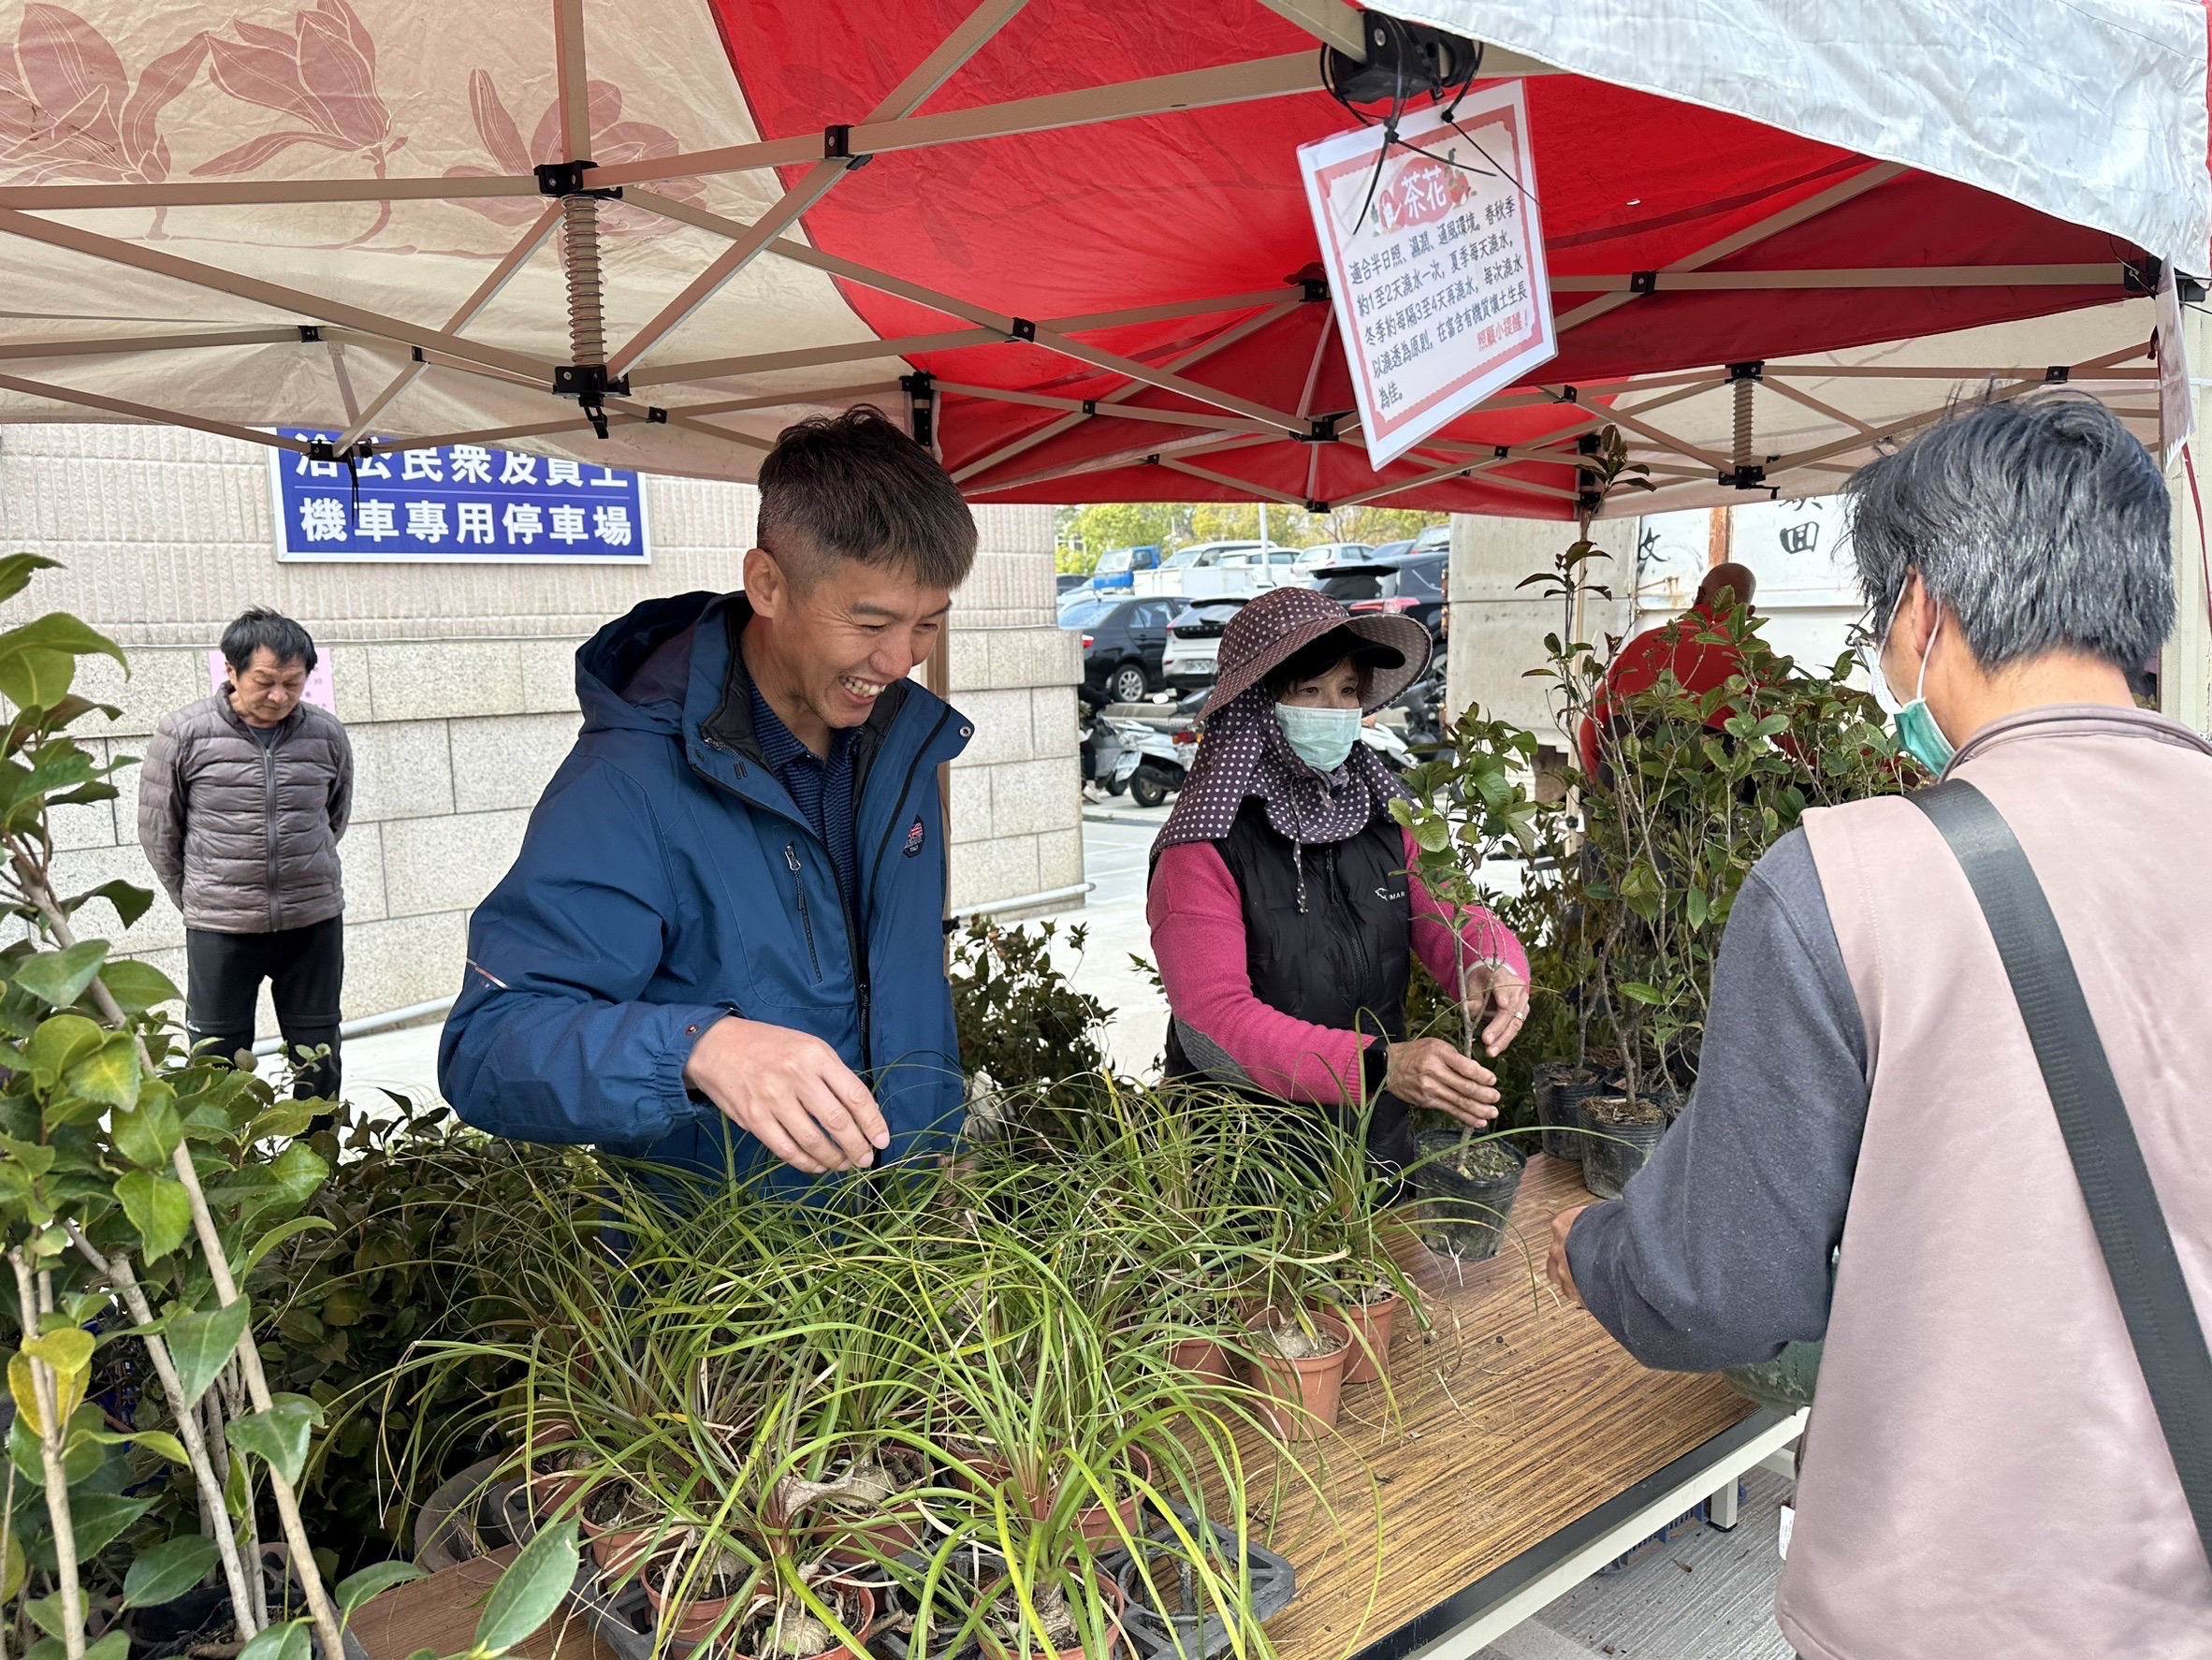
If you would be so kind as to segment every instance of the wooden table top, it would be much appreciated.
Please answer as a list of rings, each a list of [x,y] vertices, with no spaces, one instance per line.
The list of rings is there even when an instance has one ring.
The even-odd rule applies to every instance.
[[[1513,1210],[1514,1230],[1496,1259],[1459,1266],[1432,1259],[1419,1270],[1435,1328],[1426,1338],[1403,1317],[1392,1352],[1393,1383],[1346,1389],[1336,1437],[1306,1448],[1301,1455],[1319,1478],[1319,1497],[1292,1477],[1277,1483],[1272,1517],[1254,1517],[1254,1534],[1294,1564],[1296,1601],[1268,1626],[1284,1660],[1344,1660],[1749,1415],[1754,1407],[1714,1376],[1648,1372],[1627,1356],[1585,1311],[1563,1304],[1540,1274],[1554,1213],[1588,1201],[1576,1164],[1531,1158]],[[373,1601],[356,1625],[372,1660],[400,1660],[426,1646],[448,1654],[464,1646],[504,1552],[395,1590]],[[517,1652],[528,1660],[618,1660],[571,1608]],[[1266,1502],[1263,1472],[1251,1488],[1256,1505]]]
[[[1630,1358],[1585,1311],[1562,1303],[1541,1273],[1554,1213],[1590,1201],[1578,1165],[1539,1156],[1530,1158],[1501,1253],[1486,1262],[1426,1264],[1415,1277],[1426,1287],[1434,1330],[1426,1339],[1404,1318],[1392,1351],[1392,1389],[1369,1384],[1346,1390],[1335,1441],[1321,1443],[1320,1497],[1302,1486],[1282,1487],[1266,1543],[1291,1561],[1298,1578],[1294,1604],[1267,1626],[1284,1660],[1337,1660],[1364,1648],[1752,1413],[1754,1406],[1715,1376],[1650,1372]]]

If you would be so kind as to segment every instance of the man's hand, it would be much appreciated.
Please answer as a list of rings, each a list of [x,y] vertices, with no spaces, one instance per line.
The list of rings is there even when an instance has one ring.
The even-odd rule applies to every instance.
[[[1593,1205],[1584,1204],[1557,1213],[1552,1219],[1552,1243],[1547,1260],[1548,1274],[1560,1295],[1569,1305],[1580,1305],[1581,1300],[1573,1280],[1567,1251],[1567,1239],[1577,1218]]]
[[[1479,1019],[1487,1000],[1495,1006],[1481,1036],[1486,1052],[1494,1058],[1519,1035],[1525,1022],[1530,999],[1530,986],[1516,972],[1503,965],[1480,963],[1470,966],[1463,975],[1463,1002],[1468,1020]]]
[[[1390,1044],[1385,1087],[1413,1106],[1438,1110],[1474,1128],[1485,1128],[1497,1117],[1499,1097],[1493,1074],[1441,1039],[1426,1038]]]
[[[808,1174],[867,1166],[890,1142],[885,1121],[870,1092],[827,1043],[807,1032],[727,1015],[700,1037],[682,1073],[686,1085],[707,1097],[728,1119],[758,1139],[776,1158]]]

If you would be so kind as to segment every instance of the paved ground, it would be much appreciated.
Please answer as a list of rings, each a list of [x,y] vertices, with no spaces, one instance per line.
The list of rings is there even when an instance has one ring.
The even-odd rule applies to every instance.
[[[1702,1527],[1644,1554],[1615,1574],[1592,1580],[1482,1652],[1477,1660],[1789,1660],[1789,1651],[1771,1616],[1771,1602],[1777,1572],[1777,1507],[1787,1488],[1778,1477],[1755,1470],[1748,1478],[1739,1525],[1727,1535]],[[1166,1007],[1130,954],[1152,954],[1142,903],[1150,844],[1170,809],[1137,809],[1125,798],[1086,801],[1084,827],[1087,879],[1096,884],[1082,910],[1062,914],[1061,959],[1077,983],[1116,1012],[1106,1037],[1116,1068],[1144,1074],[1156,1070],[1164,1040]],[[404,1093],[435,1094],[436,1023],[356,1040],[346,1046],[347,1092],[356,1100],[375,1099],[378,1086]],[[1071,924],[1086,928],[1085,949],[1078,955],[1066,935]]]

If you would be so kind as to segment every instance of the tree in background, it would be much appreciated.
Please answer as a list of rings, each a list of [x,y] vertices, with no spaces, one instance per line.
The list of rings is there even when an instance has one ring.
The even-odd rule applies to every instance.
[[[1101,553],[1113,547],[1157,545],[1169,554],[1186,546],[1218,541],[1260,539],[1259,507],[1255,503],[1201,502],[1196,503],[1101,503],[1055,509],[1055,565],[1060,573],[1089,575]],[[1267,539],[1274,545],[1302,547],[1320,543],[1357,542],[1374,546],[1411,539],[1424,530],[1449,522],[1447,514],[1354,505],[1317,515],[1288,506],[1270,504],[1266,513]]]

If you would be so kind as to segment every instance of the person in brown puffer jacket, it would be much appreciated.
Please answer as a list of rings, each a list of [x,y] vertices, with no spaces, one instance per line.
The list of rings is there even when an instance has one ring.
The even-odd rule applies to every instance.
[[[298,623],[258,606],[234,620],[221,640],[230,677],[222,691],[164,717],[145,755],[138,805],[138,837],[158,879],[185,919],[187,949],[187,1025],[195,1045],[211,1041],[226,1058],[253,1046],[259,986],[267,978],[287,1052],[328,1046],[327,1057],[298,1070],[295,1096],[336,1099],[341,1080],[338,1048],[343,966],[343,892],[337,843],[348,825],[353,782],[351,745],[337,717],[302,701],[306,679],[318,660],[312,638]]]

